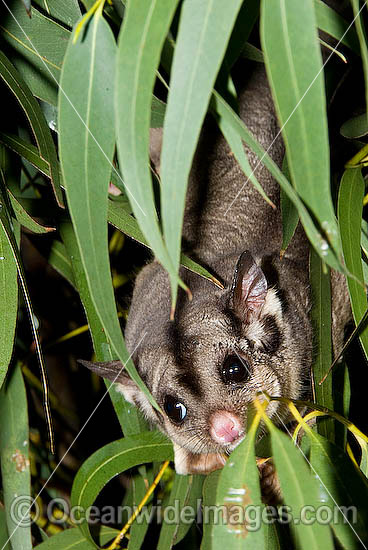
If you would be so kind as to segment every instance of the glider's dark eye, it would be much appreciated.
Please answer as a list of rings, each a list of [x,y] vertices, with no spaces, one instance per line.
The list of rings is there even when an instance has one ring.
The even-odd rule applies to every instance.
[[[185,418],[187,414],[187,410],[185,405],[174,397],[169,395],[165,396],[164,406],[165,412],[172,421],[178,424],[182,422]]]
[[[223,379],[226,384],[232,384],[240,383],[245,381],[249,378],[250,372],[250,368],[248,363],[244,360],[235,355],[231,355],[226,358],[223,364],[221,373]]]

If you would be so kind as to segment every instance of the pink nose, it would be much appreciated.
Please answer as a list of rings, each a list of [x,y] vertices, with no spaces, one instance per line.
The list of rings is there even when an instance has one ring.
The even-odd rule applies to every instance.
[[[238,417],[231,413],[227,411],[218,411],[213,414],[210,420],[210,434],[213,440],[218,443],[222,444],[226,443],[230,443],[236,440],[239,436],[242,429],[242,425]]]

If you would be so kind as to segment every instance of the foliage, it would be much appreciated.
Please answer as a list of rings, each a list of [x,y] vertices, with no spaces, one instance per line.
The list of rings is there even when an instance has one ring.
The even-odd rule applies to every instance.
[[[134,271],[148,259],[142,250],[150,248],[169,273],[174,313],[181,264],[220,286],[212,274],[182,253],[180,245],[187,179],[206,112],[212,113],[244,172],[264,196],[241,144],[246,143],[278,182],[282,191],[284,249],[290,241],[299,218],[311,243],[311,284],[314,300],[312,316],[315,332],[314,388],[316,425],[311,430],[291,403],[286,403],[304,430],[299,447],[268,420],[258,402],[244,441],[236,448],[222,471],[206,476],[177,476],[170,467],[144,509],[121,546],[134,550],[157,542],[158,548],[269,548],[358,548],[367,546],[367,438],[347,418],[365,430],[364,362],[368,352],[368,328],[359,325],[368,307],[364,282],[368,280],[368,228],[363,216],[368,124],[368,46],[365,31],[368,16],[364,1],[340,2],[339,12],[319,0],[228,0],[224,2],[161,0],[94,2],[90,0],[7,0],[0,9],[0,80],[4,98],[0,140],[0,407],[1,413],[0,446],[2,484],[0,518],[0,544],[3,549],[95,548],[112,542],[130,515],[125,511],[119,519],[91,521],[94,504],[133,507],[139,503],[156,476],[160,462],[173,459],[172,445],[160,433],[150,431],[139,412],[107,385],[106,392],[94,377],[76,368],[75,358],[92,353],[86,331],[90,332],[96,360],[121,359],[129,373],[157,408],[126,350],[121,328]],[[281,172],[237,115],[232,76],[241,57],[265,64],[286,148],[285,169]],[[364,355],[356,348],[347,369],[344,358],[322,385],[318,385],[332,361],[330,268],[343,272],[347,276],[353,314]],[[284,497],[284,507],[270,510],[262,501],[256,459],[272,454]],[[164,130],[160,177],[152,173],[149,158],[149,129],[159,127]],[[206,505],[223,509],[228,521],[205,517]],[[52,455],[52,437],[44,421],[43,408],[55,427],[56,454]],[[162,520],[162,511],[172,508],[181,513],[178,523]],[[72,506],[63,516],[63,509],[47,505],[63,496]],[[184,511],[197,509],[202,498],[203,520],[194,515],[185,522]],[[258,444],[257,431],[262,417],[269,435]],[[43,353],[52,384],[48,395]],[[233,517],[239,502],[247,517]],[[38,362],[41,368],[41,383],[33,371]],[[322,59],[319,31],[326,46]],[[112,404],[103,399],[108,392]]]

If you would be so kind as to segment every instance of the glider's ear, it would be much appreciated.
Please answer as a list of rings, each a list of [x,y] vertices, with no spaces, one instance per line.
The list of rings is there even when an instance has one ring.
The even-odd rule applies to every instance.
[[[133,404],[138,404],[141,400],[139,399],[141,392],[134,382],[126,372],[124,366],[120,361],[100,362],[93,362],[82,360],[78,360],[78,363],[89,369],[98,375],[113,382],[118,384],[117,388],[124,396],[127,401]]]
[[[237,263],[234,275],[230,298],[230,304],[234,312],[243,322],[250,323],[255,320],[260,316],[266,297],[268,287],[266,278],[261,268],[256,263],[249,251],[246,251],[241,254]]]

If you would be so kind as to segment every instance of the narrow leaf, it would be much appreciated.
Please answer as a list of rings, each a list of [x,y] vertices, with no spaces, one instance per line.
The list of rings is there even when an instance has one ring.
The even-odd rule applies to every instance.
[[[114,150],[114,118],[113,101],[115,74],[115,58],[116,48],[113,34],[109,26],[103,18],[99,9],[86,29],[86,34],[74,45],[71,39],[64,59],[59,99],[59,147],[61,164],[69,208],[91,296],[101,322],[115,352],[126,367],[129,374],[146,395],[153,405],[157,406],[139,376],[126,349],[117,315],[110,271],[107,236],[107,213],[108,187]]]
[[[361,224],[364,192],[365,186],[360,167],[344,171],[339,190],[338,207],[338,215],[344,255],[346,266],[349,271],[355,278],[350,277],[347,279],[353,314],[356,325],[359,323],[366,311],[367,307],[367,299],[365,290],[360,281],[363,281],[363,274],[360,244],[361,234]],[[368,328],[366,325],[360,333],[359,337],[366,357],[368,358]]]
[[[63,207],[63,201],[59,177],[59,171],[55,146],[51,134],[50,130],[46,122],[39,105],[26,84],[18,72],[0,50],[0,75],[17,99],[24,111],[29,121],[33,131],[41,157],[47,162],[51,180],[55,196],[59,205]]]
[[[39,12],[37,8],[33,7],[31,20],[27,15],[20,2],[7,2],[11,5],[6,7],[2,4],[1,8],[0,29],[1,37],[6,44],[9,57],[34,95],[39,98],[53,105],[57,105],[57,91],[61,68],[70,34],[67,29]],[[55,0],[61,6],[66,3]]]
[[[342,250],[330,190],[330,158],[327,123],[325,90],[321,55],[316,25],[313,0],[306,0],[301,3],[290,0],[280,0],[280,2],[263,2],[261,12],[261,34],[266,67],[285,143],[288,165],[294,186],[302,199],[314,214],[326,235],[328,241],[338,257],[342,257]]]
[[[157,546],[157,550],[170,550],[174,544],[178,544],[184,537],[192,525],[192,522],[196,520],[197,509],[201,496],[204,476],[196,475],[197,476],[190,475],[188,476],[176,475],[174,481],[169,500],[168,505],[174,507],[178,512],[178,522],[163,523],[161,529],[159,541]],[[190,518],[186,511],[191,511]],[[180,520],[185,519],[185,521]]]
[[[217,487],[216,500],[216,506],[224,511],[225,517],[222,522],[215,522],[212,531],[213,540],[212,545],[213,550],[221,550],[228,545],[233,550],[242,549],[263,550],[265,546],[265,524],[261,521],[258,529],[254,529],[252,522],[252,515],[247,512],[247,507],[262,510],[261,494],[258,469],[256,463],[254,444],[260,417],[256,416],[253,421],[244,440],[233,452],[221,472]]]
[[[50,537],[45,541],[37,546],[36,545],[37,550],[93,550],[97,547],[86,539],[79,529],[76,527],[58,533]],[[116,537],[118,531],[110,527],[101,526],[98,539],[99,545],[104,545]]]
[[[202,123],[204,119],[214,84],[239,10],[242,4],[241,0],[229,0],[225,3],[212,1],[199,3],[194,0],[187,0],[182,6],[179,29],[171,73],[170,88],[164,126],[163,144],[161,158],[161,180],[162,219],[165,240],[174,270],[178,272],[180,257],[181,234],[188,178]],[[177,287],[176,282],[171,275],[172,305],[176,303]]]
[[[173,458],[172,444],[159,433],[150,431],[116,441],[105,446],[89,457],[79,470],[74,480],[71,497],[72,506],[81,506],[77,509],[76,518],[79,526],[86,537],[92,541],[87,521],[80,521],[80,514],[84,511],[88,512],[88,507],[92,505],[102,489],[112,477],[132,467],[142,463],[160,461]]]
[[[129,2],[118,43],[116,99],[117,127],[117,149],[125,186],[134,214],[145,237],[157,258],[168,271],[171,278],[177,280],[177,276],[162,239],[155,206],[149,163],[149,138],[150,114],[154,82],[162,46],[177,5],[177,0],[145,0],[139,3]]]
[[[307,235],[315,249],[322,259],[332,267],[338,270],[343,268],[325,239],[317,229],[310,215],[303,202],[295,191],[279,168],[263,148],[253,136],[242,121],[231,108],[227,102],[216,92],[214,92],[214,97],[216,101],[216,111],[222,117],[228,117],[234,127],[244,141],[260,160],[278,182],[287,196],[293,203],[297,209]]]
[[[289,513],[293,518],[293,528],[297,537],[297,547],[303,550],[317,550],[323,548],[326,550],[333,550],[333,546],[332,537],[329,529],[329,525],[316,522],[310,523],[306,521],[305,510],[306,505],[311,506],[313,510],[317,510],[320,503],[318,485],[316,481],[309,471],[301,451],[295,445],[289,437],[273,426],[272,422],[267,422],[267,426],[270,430],[272,442],[273,456],[285,502],[289,505]]]
[[[355,54],[359,55],[360,53],[359,42],[356,34],[347,21],[332,8],[327,4],[321,0],[314,0],[314,6],[318,28],[336,39],[351,49]]]
[[[0,394],[0,415],[2,420],[0,431],[0,442],[1,468],[7,526],[11,544],[12,550],[32,550],[32,545],[30,523],[30,508],[32,501],[30,490],[30,473],[29,450],[28,421],[26,392],[20,366],[16,364]],[[17,498],[20,504],[15,504]]]
[[[366,110],[366,119],[368,124],[368,57],[367,38],[365,30],[363,23],[362,13],[364,5],[361,8],[359,0],[351,0],[351,4],[353,9],[355,26],[357,35],[359,40],[360,48],[360,52],[363,68],[365,84]]]
[[[76,285],[87,317],[97,361],[107,361],[112,359],[109,342],[104,331],[90,294],[85,273],[83,267],[82,260],[72,225],[69,221],[64,221],[60,224],[59,228],[66,250]],[[106,380],[108,391],[124,435],[134,434],[147,429],[147,425],[137,408],[126,402],[123,396],[116,391],[114,384]]]
[[[314,354],[313,373],[314,393],[317,404],[333,409],[332,381],[332,376],[328,376],[321,385],[319,383],[331,365],[332,357],[331,324],[331,287],[330,270],[323,265],[321,260],[315,252],[311,249],[310,264],[310,278],[312,298],[312,304],[311,319],[313,328],[314,340]],[[318,432],[333,441],[334,426],[332,418],[322,418],[317,421]]]
[[[2,385],[12,356],[14,341],[18,307],[18,293],[17,270],[16,262],[13,255],[11,245],[4,227],[0,222],[0,296],[2,297],[0,301],[0,317],[1,321],[0,326],[0,388]],[[17,235],[19,238],[19,227],[16,223]],[[2,205],[0,202],[0,209]]]

